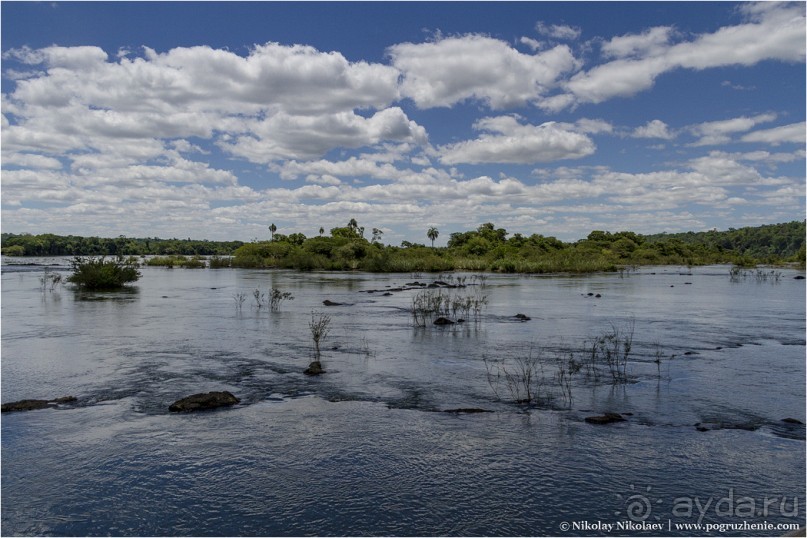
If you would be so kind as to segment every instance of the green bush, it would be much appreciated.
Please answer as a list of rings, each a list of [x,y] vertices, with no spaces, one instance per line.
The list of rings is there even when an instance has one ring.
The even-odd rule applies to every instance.
[[[124,260],[121,256],[114,260],[106,260],[105,257],[93,258],[75,257],[71,262],[73,273],[67,280],[82,288],[95,290],[106,289],[115,289],[123,287],[126,283],[137,281],[141,275],[137,268],[137,265],[130,260]]]
[[[204,268],[206,265],[204,259],[200,256],[194,256],[191,258],[181,255],[171,255],[167,256],[160,256],[147,260],[145,265],[152,266],[159,266],[172,267],[179,266],[185,268]]]
[[[20,245],[14,245],[2,248],[2,255],[9,256],[25,256],[25,248]]]

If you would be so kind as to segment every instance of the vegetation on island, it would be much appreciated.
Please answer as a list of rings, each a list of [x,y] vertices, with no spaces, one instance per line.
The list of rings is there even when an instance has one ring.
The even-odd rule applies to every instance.
[[[122,288],[125,284],[138,280],[141,274],[137,269],[138,265],[136,260],[121,258],[108,260],[104,257],[98,258],[89,258],[75,257],[71,262],[72,273],[66,280],[86,290],[106,290]]]
[[[434,247],[434,241],[441,233],[434,226],[424,230],[424,236],[431,241],[431,246],[403,241],[400,246],[384,245],[381,241],[384,231],[373,227],[371,238],[365,238],[365,229],[352,218],[345,227],[331,228],[329,236],[321,226],[318,235],[310,238],[301,233],[282,234],[274,224],[268,227],[271,237],[269,241],[223,242],[149,238],[143,239],[120,238],[110,239],[52,235],[2,234],[2,253],[7,256],[106,255],[159,255],[146,262],[150,265],[201,267],[203,255],[213,255],[210,267],[284,268],[302,270],[357,270],[373,272],[438,272],[453,271],[529,273],[612,271],[631,266],[676,264],[691,265],[729,263],[739,266],[751,266],[761,263],[798,263],[802,268],[805,263],[805,221],[755,227],[694,233],[642,235],[632,232],[593,231],[585,238],[575,242],[565,242],[536,233],[528,236],[519,233],[511,234],[491,223],[486,223],[471,231],[451,233],[445,247]]]

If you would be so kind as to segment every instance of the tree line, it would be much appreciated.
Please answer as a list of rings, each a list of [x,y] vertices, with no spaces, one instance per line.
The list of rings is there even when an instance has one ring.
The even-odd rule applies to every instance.
[[[236,241],[224,242],[150,238],[138,239],[122,237],[112,238],[19,234],[2,234],[2,251],[4,255],[42,256],[73,255],[217,255],[216,267],[227,266],[267,268],[272,267],[306,270],[359,270],[381,272],[425,272],[458,270],[530,273],[607,271],[633,265],[733,263],[741,265],[792,262],[805,266],[805,221],[755,227],[694,233],[641,235],[631,232],[592,231],[586,238],[573,242],[563,242],[552,236],[512,234],[492,223],[484,223],[475,230],[451,233],[445,247],[433,247],[439,232],[434,226],[425,230],[424,236],[431,241],[431,246],[405,241],[399,247],[382,244],[383,231],[373,227],[370,239],[365,238],[365,228],[352,218],[345,226],[332,228],[328,234],[320,227],[318,236],[308,237],[301,233],[282,234],[273,223],[268,228],[272,239],[247,243]]]

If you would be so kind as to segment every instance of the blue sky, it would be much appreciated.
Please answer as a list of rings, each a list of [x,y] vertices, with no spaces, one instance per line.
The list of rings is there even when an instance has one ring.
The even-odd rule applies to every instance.
[[[442,245],[452,232],[469,230],[486,221],[526,235],[537,233],[575,241],[595,229],[647,233],[725,229],[805,218],[805,16],[803,3],[620,2],[244,2],[2,2],[2,228],[4,232],[180,237],[251,240],[267,238],[270,222],[281,232],[313,235],[356,218],[362,227],[382,229],[384,243],[427,242],[426,229],[437,226]]]

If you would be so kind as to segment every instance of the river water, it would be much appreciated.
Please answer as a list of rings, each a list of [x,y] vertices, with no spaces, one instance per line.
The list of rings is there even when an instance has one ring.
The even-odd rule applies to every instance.
[[[682,524],[803,524],[805,520],[805,429],[781,419],[805,420],[805,287],[804,272],[784,269],[775,277],[730,279],[728,266],[644,268],[630,273],[577,276],[430,275],[142,268],[143,277],[125,292],[79,293],[69,285],[42,290],[43,267],[3,264],[2,268],[2,402],[73,395],[78,401],[54,409],[2,414],[2,535],[168,535],[279,536],[286,535],[507,536],[638,535],[625,524],[661,525],[652,535],[706,535],[705,530],[675,528]],[[498,398],[487,378],[498,361],[532,357],[586,356],[579,348],[615,328],[626,334],[633,327],[627,384],[579,374],[572,381],[572,403],[558,397],[548,359],[544,397],[537,405],[516,405],[501,384]],[[445,292],[487,298],[479,319],[459,325],[414,327],[409,309],[417,290],[390,291],[412,282],[464,278],[468,287]],[[193,414],[169,414],[167,407],[181,396],[226,389],[242,400],[233,408]],[[312,378],[301,374],[315,354],[308,322],[321,313],[331,317],[330,331],[321,344],[324,375]],[[274,288],[294,295],[276,311],[256,307],[251,291]],[[602,426],[585,423],[585,416],[621,412],[627,421]],[[781,535],[785,532],[735,528],[730,535]],[[66,259],[36,260],[67,276]],[[444,412],[460,408],[480,408],[493,412],[473,414]],[[239,308],[235,296],[241,292],[247,297]]]

